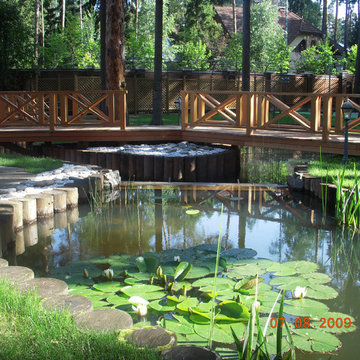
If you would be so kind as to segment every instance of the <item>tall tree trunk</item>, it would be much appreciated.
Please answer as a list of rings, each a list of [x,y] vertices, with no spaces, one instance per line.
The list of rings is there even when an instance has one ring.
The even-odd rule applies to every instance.
[[[355,71],[354,88],[353,92],[356,94],[360,94],[360,31],[358,28],[357,52],[356,64]]]
[[[112,90],[120,90],[125,82],[125,68],[124,64],[125,54],[124,20],[124,5],[123,0],[108,0],[106,6],[106,62],[106,88]]]
[[[62,23],[61,21],[62,30],[64,30],[65,26],[65,21],[66,5],[66,0],[62,0]]]
[[[101,48],[100,46],[101,52],[100,58],[101,68],[101,87],[103,90],[106,89],[107,84],[106,83],[106,0],[101,0],[100,5],[100,40]]]
[[[336,0],[335,12],[334,27],[334,42],[337,42],[337,36],[338,20],[339,4],[339,0]]]
[[[327,0],[324,0],[323,3],[323,8],[322,25],[322,34],[324,40],[327,36],[327,27],[328,9]]]
[[[155,47],[154,70],[153,95],[153,111],[151,125],[162,125],[162,49],[163,27],[163,0],[156,0],[155,15]]]
[[[250,0],[243,0],[243,38],[242,61],[242,91],[250,91]]]
[[[38,54],[39,34],[39,6],[40,8],[39,0],[35,0],[34,19],[34,53],[35,63],[37,66],[38,62]]]
[[[80,27],[82,31],[83,28],[83,17],[82,4],[82,0],[79,0],[79,7],[80,23]]]
[[[347,56],[348,42],[348,23],[349,5],[349,0],[346,0],[345,5],[346,6],[345,13],[345,19],[344,36],[344,44],[345,56]]]
[[[233,31],[235,35],[237,32],[237,27],[236,10],[236,0],[233,0],[232,3],[233,20]]]
[[[44,0],[41,0],[41,9],[42,33],[42,64],[45,65],[45,36],[44,13]]]
[[[139,0],[135,0],[135,30],[136,40],[138,36],[138,21],[139,5]]]

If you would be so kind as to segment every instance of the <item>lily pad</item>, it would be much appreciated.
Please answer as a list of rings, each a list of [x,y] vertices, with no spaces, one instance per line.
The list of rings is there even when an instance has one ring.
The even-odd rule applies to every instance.
[[[194,287],[200,287],[200,289],[204,288],[202,287],[213,286],[214,278],[212,277],[210,278],[205,278],[199,279],[193,282],[192,285]],[[235,285],[235,281],[231,279],[227,278],[217,278],[216,281],[216,287],[223,285],[228,286],[226,287],[231,288]]]
[[[295,290],[297,286],[302,287],[306,287],[310,285],[309,281],[306,279],[301,277],[291,276],[283,276],[275,278],[274,278],[270,281],[270,285],[277,285],[279,289],[291,290]]]
[[[107,302],[113,305],[114,306],[116,306],[128,304],[128,297],[124,295],[112,295],[108,297],[107,298]]]
[[[167,301],[166,299],[160,299],[152,301],[149,303],[149,307],[159,312],[170,312],[175,310],[176,304],[176,303],[170,300]]]
[[[213,339],[216,339],[217,342],[230,344],[234,342],[234,340],[231,334],[227,331],[223,329],[215,324],[213,330]],[[195,332],[200,336],[205,339],[209,339],[210,331],[210,326],[207,325],[195,324],[194,327]]]
[[[234,301],[222,301],[218,306],[221,312],[221,315],[225,315],[226,316],[234,321],[246,321],[249,319],[250,315],[248,309],[243,305]],[[217,317],[216,315],[215,320]]]
[[[161,293],[162,287],[156,285],[142,284],[141,285],[127,286],[121,288],[120,290],[125,294],[130,297],[133,296],[139,296],[145,298],[146,298],[147,294],[156,293]],[[158,297],[156,297],[152,299],[156,299]]]
[[[303,274],[302,277],[306,278],[310,283],[319,284],[325,284],[331,282],[332,278],[328,275],[323,273],[314,272],[312,273]]]
[[[311,318],[328,312],[328,307],[324,304],[318,301],[313,300],[305,298],[301,299],[291,300],[285,300],[284,313],[291,315],[307,317]]]
[[[194,308],[197,306],[199,302],[197,298],[192,297],[185,299],[185,300],[178,304],[176,306],[177,309],[182,311],[187,312],[189,311],[189,306],[190,308]]]
[[[229,278],[230,277],[238,279],[242,279],[246,277],[250,277],[258,275],[260,275],[266,272],[264,269],[259,266],[255,264],[249,264],[245,265],[235,266],[229,270],[227,274]]]
[[[210,269],[206,267],[194,266],[193,266],[187,276],[187,279],[196,279],[200,278],[205,277],[211,274],[211,273]]]
[[[175,281],[181,281],[186,277],[193,267],[192,264],[185,262],[180,262],[175,271],[174,278]]]
[[[315,285],[310,285],[310,286],[306,291],[306,297],[307,297],[319,300],[326,300],[335,298],[338,296],[338,292],[330,286],[314,284]]]
[[[178,334],[190,335],[195,333],[193,326],[188,326],[175,320],[166,320],[165,325],[166,329],[170,330]]]
[[[122,284],[118,283],[120,282],[111,281],[107,281],[109,282],[98,283],[93,285],[93,288],[98,291],[105,293],[114,293],[121,290]]]
[[[294,329],[294,332],[299,336],[308,341],[311,345],[311,350],[318,352],[325,353],[337,350],[341,345],[340,340],[334,335],[328,332],[325,332],[314,329],[309,328],[309,329],[300,328],[298,329]],[[293,340],[296,347],[302,346],[302,343],[298,344],[298,339],[294,336]]]
[[[258,254],[257,253],[254,249],[246,248],[232,248],[234,249],[229,249],[222,252],[221,255],[222,256],[226,257],[230,257],[238,259],[250,259],[256,256]]]
[[[318,329],[322,331],[327,332],[338,334],[351,332],[356,330],[358,328],[354,325],[355,319],[351,316],[346,314],[335,312],[329,312],[317,317],[322,320],[316,321],[311,321],[311,327]]]

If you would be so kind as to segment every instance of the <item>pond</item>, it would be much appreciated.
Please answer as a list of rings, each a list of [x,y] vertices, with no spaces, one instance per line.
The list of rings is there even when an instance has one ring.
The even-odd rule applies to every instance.
[[[279,279],[302,277],[309,281],[313,297],[327,306],[329,312],[347,314],[353,317],[357,326],[360,319],[360,286],[359,269],[360,248],[358,236],[333,227],[330,219],[324,220],[320,212],[306,207],[300,199],[295,199],[285,186],[269,187],[257,187],[249,185],[193,186],[188,185],[176,186],[164,185],[152,186],[141,184],[124,185],[117,193],[110,194],[115,200],[102,207],[95,206],[101,200],[97,198],[91,209],[87,206],[80,207],[78,221],[61,225],[46,236],[40,237],[38,243],[26,249],[23,254],[16,256],[9,250],[7,256],[10,263],[32,267],[38,276],[48,275],[61,278],[65,274],[63,269],[70,269],[72,264],[80,264],[78,268],[82,271],[89,259],[95,258],[94,264],[106,267],[107,263],[126,263],[129,257],[116,257],[115,253],[148,257],[159,253],[171,258],[173,274],[178,261],[191,261],[198,267],[212,267],[214,256],[210,251],[197,250],[198,258],[189,255],[186,250],[203,244],[216,245],[221,231],[221,243],[230,273],[235,269],[249,276],[254,276],[260,267],[265,281],[259,285],[259,291],[265,290],[266,283],[281,287],[283,283],[271,274],[281,273]],[[297,359],[329,359],[333,356],[339,359],[353,358],[355,353],[360,353],[359,330],[335,335],[343,343],[342,348],[331,355],[298,351]],[[236,256],[226,250],[239,249],[248,249],[250,267],[244,272],[246,260],[239,258],[233,263]],[[299,311],[287,315],[287,319],[293,322],[298,318],[302,320],[311,315],[312,309]],[[324,285],[322,281],[310,283],[321,276],[316,273],[325,273],[331,277],[331,283]],[[132,285],[142,284],[147,276],[130,274]],[[320,293],[326,291],[328,284],[339,293],[328,297]],[[299,268],[298,272],[290,272],[286,262]],[[314,263],[314,273],[307,269],[310,263]],[[191,281],[209,275],[205,274],[193,277]],[[291,291],[286,291],[286,297],[292,299]],[[341,315],[333,315],[335,320]],[[272,262],[263,262],[265,258]],[[99,269],[96,276],[102,273]]]

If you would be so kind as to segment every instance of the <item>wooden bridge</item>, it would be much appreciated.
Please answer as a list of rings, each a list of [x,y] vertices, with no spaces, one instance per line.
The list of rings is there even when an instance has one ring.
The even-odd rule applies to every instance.
[[[206,92],[198,91],[182,91],[181,116],[181,126],[126,126],[126,92],[96,90],[84,92],[65,91],[33,92],[0,92],[0,142],[66,141],[71,142],[109,141],[114,142],[179,141],[244,145],[302,150],[329,153],[343,153],[344,123],[341,107],[347,97],[353,105],[356,116],[349,121],[349,154],[360,155],[360,95],[332,94],[311,94],[217,91]]]

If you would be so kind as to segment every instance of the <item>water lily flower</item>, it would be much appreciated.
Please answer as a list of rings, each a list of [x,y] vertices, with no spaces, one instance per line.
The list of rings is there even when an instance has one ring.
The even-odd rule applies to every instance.
[[[112,269],[107,269],[103,271],[105,272],[104,273],[106,277],[108,280],[112,280],[114,275],[114,273]]]
[[[174,256],[174,262],[180,262],[181,260],[180,261],[180,256]]]
[[[128,299],[128,301],[133,305],[146,305],[146,307],[149,303],[148,301],[143,298],[139,296],[133,296]]]
[[[259,301],[255,301],[253,304],[256,311],[259,312],[260,310],[261,303]]]
[[[142,317],[146,316],[147,312],[147,305],[145,304],[139,304],[136,306],[133,305],[132,308],[138,315]]]
[[[292,294],[294,298],[300,299],[305,297],[306,293],[306,287],[303,287],[297,286],[293,292]]]

